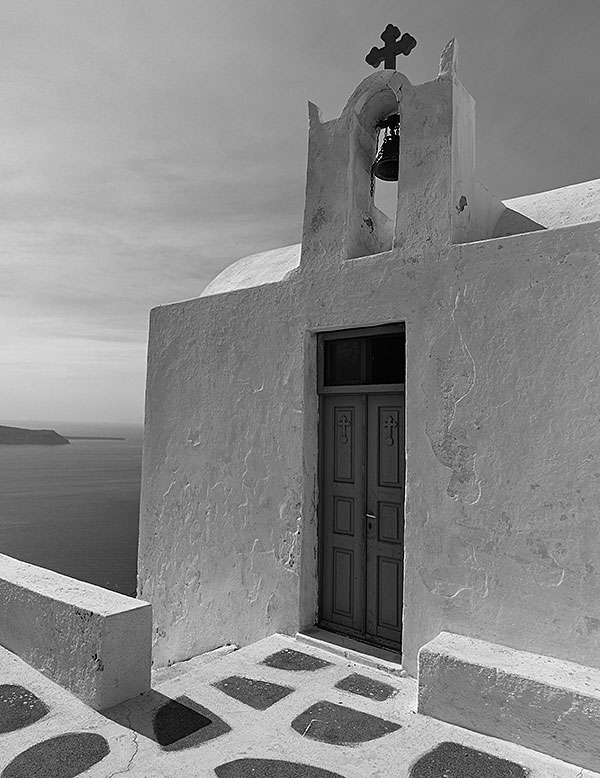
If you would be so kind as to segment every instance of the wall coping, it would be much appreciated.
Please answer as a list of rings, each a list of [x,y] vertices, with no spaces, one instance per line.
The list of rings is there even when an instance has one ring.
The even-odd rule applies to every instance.
[[[36,593],[78,608],[91,610],[102,616],[133,610],[148,606],[146,602],[76,579],[16,559],[0,553],[0,579]]]

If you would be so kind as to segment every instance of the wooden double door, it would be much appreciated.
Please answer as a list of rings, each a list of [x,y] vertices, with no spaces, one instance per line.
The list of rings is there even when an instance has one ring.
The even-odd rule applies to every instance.
[[[401,648],[402,616],[405,446],[404,441],[404,392],[372,393],[321,395],[321,523],[320,544],[321,566],[320,597],[320,623],[325,627],[377,645],[397,650]]]

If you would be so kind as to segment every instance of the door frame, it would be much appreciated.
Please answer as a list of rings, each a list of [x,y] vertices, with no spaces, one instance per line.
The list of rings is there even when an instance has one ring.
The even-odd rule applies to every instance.
[[[404,333],[406,330],[404,322],[370,327],[353,328],[317,333],[317,382],[318,404],[318,464],[317,468],[318,478],[318,505],[317,509],[318,523],[317,539],[318,553],[317,598],[317,624],[332,631],[352,638],[378,648],[387,648],[396,651],[402,650],[397,645],[380,638],[376,642],[365,637],[357,637],[356,632],[341,625],[333,624],[322,618],[322,597],[324,557],[324,502],[322,492],[324,480],[324,465],[323,458],[325,429],[324,428],[321,395],[343,394],[348,395],[360,395],[366,404],[368,394],[402,394],[404,398],[404,425],[406,429],[406,406],[405,383],[383,384],[360,384],[329,386],[324,386],[325,366],[325,342],[338,339]],[[366,479],[366,462],[363,457],[363,465]],[[403,522],[406,517],[405,503],[403,509]],[[406,433],[405,436],[405,463],[406,461]],[[363,422],[366,426],[366,413]],[[368,431],[364,428],[364,435]],[[366,567],[366,557],[364,563]]]

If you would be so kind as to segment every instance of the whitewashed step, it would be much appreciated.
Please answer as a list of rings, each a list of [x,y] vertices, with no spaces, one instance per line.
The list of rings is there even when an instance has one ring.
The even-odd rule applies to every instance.
[[[443,632],[420,649],[418,671],[418,712],[449,723],[524,746],[587,769],[600,771],[600,670],[463,636]]]

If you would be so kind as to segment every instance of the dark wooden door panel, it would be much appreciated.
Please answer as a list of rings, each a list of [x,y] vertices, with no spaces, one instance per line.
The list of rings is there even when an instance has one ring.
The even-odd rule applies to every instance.
[[[384,557],[380,555],[377,559],[378,564],[377,577],[377,599],[378,615],[375,632],[371,634],[375,637],[383,638],[399,644],[401,636],[402,600],[402,560]]]
[[[365,479],[363,459],[364,445],[365,404],[362,396],[336,395],[322,398],[322,513],[322,599],[321,611],[323,620],[360,632],[364,629],[364,588],[365,572],[363,525]]]
[[[404,486],[404,407],[402,395],[373,394],[368,396],[367,460],[368,464],[366,512],[368,516],[366,548],[367,563],[366,580],[367,621],[366,632],[373,640],[382,639],[399,645],[401,640],[403,566]]]

